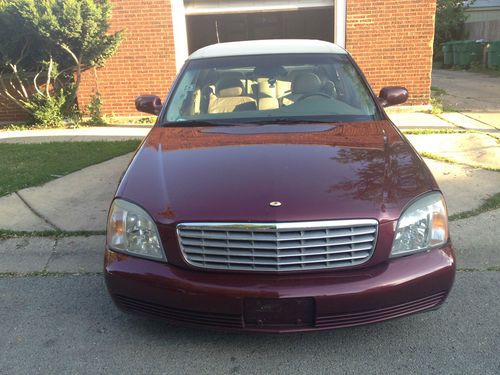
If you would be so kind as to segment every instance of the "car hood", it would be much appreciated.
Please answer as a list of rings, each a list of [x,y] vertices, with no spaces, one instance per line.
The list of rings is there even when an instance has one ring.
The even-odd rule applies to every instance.
[[[382,222],[397,219],[407,203],[420,194],[438,187],[426,166],[400,133],[387,120],[362,123],[277,124],[205,127],[154,127],[134,157],[118,188],[117,196],[139,204],[149,212],[158,223],[168,224],[188,221],[261,222],[322,220],[358,218],[374,218]],[[282,202],[280,207],[271,207],[270,202]]]

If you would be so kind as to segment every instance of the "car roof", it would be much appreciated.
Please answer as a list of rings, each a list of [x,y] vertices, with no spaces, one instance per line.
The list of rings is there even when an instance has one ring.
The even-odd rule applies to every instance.
[[[348,54],[344,49],[337,45],[326,41],[302,39],[274,39],[272,40],[259,40],[221,43],[208,46],[200,49],[189,56],[189,60],[222,57],[274,54],[304,54],[302,53]]]

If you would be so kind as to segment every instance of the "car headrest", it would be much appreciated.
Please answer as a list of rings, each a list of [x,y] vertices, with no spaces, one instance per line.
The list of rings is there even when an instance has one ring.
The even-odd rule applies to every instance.
[[[218,97],[235,97],[240,96],[244,93],[244,88],[243,84],[240,79],[236,78],[228,78],[226,79],[222,79],[217,82],[215,89],[215,95]]]
[[[303,73],[297,75],[293,80],[291,89],[292,93],[297,94],[303,94],[317,92],[321,91],[322,84],[320,78],[316,74],[312,73]]]

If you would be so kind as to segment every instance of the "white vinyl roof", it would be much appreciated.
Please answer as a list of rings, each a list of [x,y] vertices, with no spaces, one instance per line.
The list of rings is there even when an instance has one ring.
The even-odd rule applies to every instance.
[[[247,41],[223,43],[211,45],[200,49],[193,53],[189,58],[190,60],[208,58],[253,55],[278,54],[300,54],[307,53],[344,54],[348,53],[344,49],[335,44],[323,41],[302,39],[276,39],[272,40],[263,40]]]

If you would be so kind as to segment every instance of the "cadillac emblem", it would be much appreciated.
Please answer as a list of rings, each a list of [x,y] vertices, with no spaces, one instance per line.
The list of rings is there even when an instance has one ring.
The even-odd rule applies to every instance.
[[[268,204],[273,207],[278,207],[282,205],[282,203],[278,201],[273,201]]]

